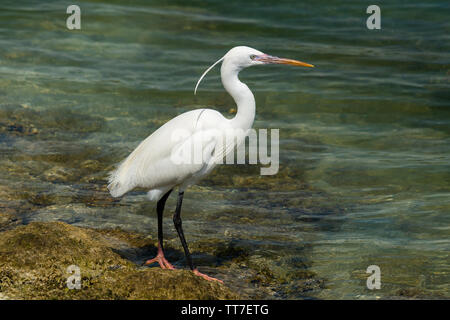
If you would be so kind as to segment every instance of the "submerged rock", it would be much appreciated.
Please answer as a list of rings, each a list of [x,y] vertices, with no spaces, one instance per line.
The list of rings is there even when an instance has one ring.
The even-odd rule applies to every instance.
[[[0,212],[0,231],[10,228],[19,224],[20,223],[20,219],[18,218],[13,214],[8,212],[2,212],[4,211]]]
[[[210,238],[189,243],[192,252],[196,255],[196,262],[203,265],[216,264],[215,268],[223,273],[219,277],[250,299],[280,299],[305,297],[312,292],[317,292],[324,288],[325,280],[321,278],[314,272],[310,270],[310,262],[305,256],[305,246],[298,244],[280,254],[277,246],[260,244],[259,248],[255,246],[258,241],[244,240],[233,240],[229,241]]]
[[[73,134],[84,134],[99,131],[104,124],[104,120],[100,118],[82,114],[61,107],[50,110],[37,110],[29,105],[9,104],[0,104],[0,132],[17,135],[32,135],[41,134],[48,137],[53,135],[57,132],[69,132]]]
[[[132,252],[149,243],[138,236],[128,234],[120,230],[102,231],[77,227],[61,222],[35,222],[0,233],[0,296],[15,299],[236,299],[240,297],[225,286],[215,282],[209,282],[186,270],[163,270],[157,267],[153,268],[139,267],[128,259]],[[69,289],[67,285],[68,278],[75,275],[68,273],[68,268],[71,264],[79,268],[81,280],[81,289]]]
[[[43,175],[47,181],[56,182],[62,182],[75,181],[78,177],[75,172],[75,170],[61,166],[53,166],[53,167],[47,170],[43,173]]]

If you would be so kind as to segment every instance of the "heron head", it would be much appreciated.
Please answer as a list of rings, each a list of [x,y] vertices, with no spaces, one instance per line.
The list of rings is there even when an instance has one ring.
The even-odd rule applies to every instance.
[[[282,64],[298,66],[309,67],[314,67],[313,65],[303,62],[297,60],[275,57],[277,56],[272,56],[250,47],[244,46],[238,46],[229,50],[222,58],[217,61],[205,71],[198,81],[194,91],[194,95],[196,92],[199,84],[203,78],[214,66],[220,62],[223,62],[222,67],[222,71],[224,68],[233,72],[238,72],[243,69],[252,66],[256,65],[275,64]]]
[[[284,64],[297,66],[310,67],[314,67],[313,65],[303,62],[291,59],[281,58],[274,56],[269,55],[262,52],[253,48],[245,46],[239,46],[231,49],[227,53],[223,58],[223,63],[226,64],[232,65],[239,70],[248,67],[256,65],[273,64]]]

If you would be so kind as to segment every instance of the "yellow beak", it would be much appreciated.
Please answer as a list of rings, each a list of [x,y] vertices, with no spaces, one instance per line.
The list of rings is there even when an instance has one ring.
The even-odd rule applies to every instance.
[[[303,62],[297,60],[282,58],[278,58],[271,63],[281,64],[284,64],[297,66],[310,67],[314,67],[314,65]]]
[[[281,58],[274,56],[272,56],[265,54],[258,56],[254,59],[268,64],[284,64],[297,66],[310,67],[314,67],[314,65],[303,62],[296,60],[291,59]]]

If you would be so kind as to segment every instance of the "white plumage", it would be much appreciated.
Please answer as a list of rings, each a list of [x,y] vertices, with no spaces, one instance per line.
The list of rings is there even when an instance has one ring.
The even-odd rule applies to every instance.
[[[195,93],[200,82],[209,70],[221,61],[221,79],[224,87],[234,99],[237,105],[237,115],[231,119],[227,119],[218,112],[210,109],[198,109],[181,114],[163,125],[141,143],[110,175],[108,188],[113,197],[119,197],[136,187],[148,188],[149,200],[158,201],[164,193],[176,187],[180,187],[180,191],[195,183],[210,172],[234,147],[243,141],[247,132],[252,126],[255,115],[255,99],[249,88],[239,80],[238,73],[244,68],[255,65],[268,64],[285,64],[312,67],[312,65],[298,61],[270,56],[250,47],[240,46],[232,49],[203,73],[195,88]],[[201,163],[174,163],[170,156],[183,146],[200,144],[204,158]],[[176,131],[185,133],[185,137],[182,141],[172,138]]]
[[[108,187],[112,196],[119,197],[136,187],[149,188],[148,196],[150,200],[157,201],[166,192],[176,186],[181,186],[185,188],[201,178],[201,174],[207,167],[208,159],[201,163],[175,163],[172,158],[183,146],[197,144],[199,139],[203,136],[207,137],[207,131],[217,129],[216,125],[221,122],[223,127],[228,124],[229,120],[225,118],[217,111],[206,109],[197,109],[179,115],[162,126],[142,142],[119,166],[111,175]],[[215,151],[216,141],[212,139],[205,140],[202,146],[204,150]],[[179,130],[183,135],[188,134],[187,138],[177,141],[174,135],[175,130]],[[189,162],[190,158],[185,161]]]
[[[148,196],[151,201],[158,201],[164,193],[176,187],[182,190],[195,183],[210,172],[224,156],[245,138],[245,133],[252,126],[255,114],[255,101],[253,95],[246,85],[239,81],[237,74],[243,67],[263,63],[250,59],[254,55],[263,55],[260,51],[247,47],[234,47],[219,62],[223,60],[221,71],[222,82],[230,94],[234,97],[238,107],[237,115],[232,119],[228,119],[215,110],[209,109],[198,109],[181,114],[163,125],[147,138],[111,173],[108,188],[113,197],[119,197],[136,187],[141,187],[149,189]],[[201,163],[175,163],[171,157],[184,145],[198,145],[199,140],[205,157]],[[189,135],[184,139],[178,142],[173,136],[177,131]],[[238,139],[230,139],[225,137],[239,132]],[[204,77],[209,68],[199,81]]]

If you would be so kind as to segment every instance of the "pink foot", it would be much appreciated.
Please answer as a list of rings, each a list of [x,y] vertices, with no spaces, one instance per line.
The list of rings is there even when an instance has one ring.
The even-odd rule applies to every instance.
[[[194,274],[203,278],[208,281],[215,281],[219,282],[223,284],[224,283],[223,281],[209,276],[205,274],[199,272],[198,269],[194,269],[193,272]]]
[[[159,264],[162,269],[170,269],[172,270],[176,268],[163,256],[165,255],[160,255],[158,254],[155,258],[148,260],[145,263],[145,265],[149,265],[153,263],[158,262]]]
[[[162,269],[170,269],[172,270],[176,268],[165,258],[165,257],[162,249],[160,244],[158,242],[158,252],[155,258],[148,260],[145,263],[145,265],[148,265],[153,263],[158,262],[158,263]]]

